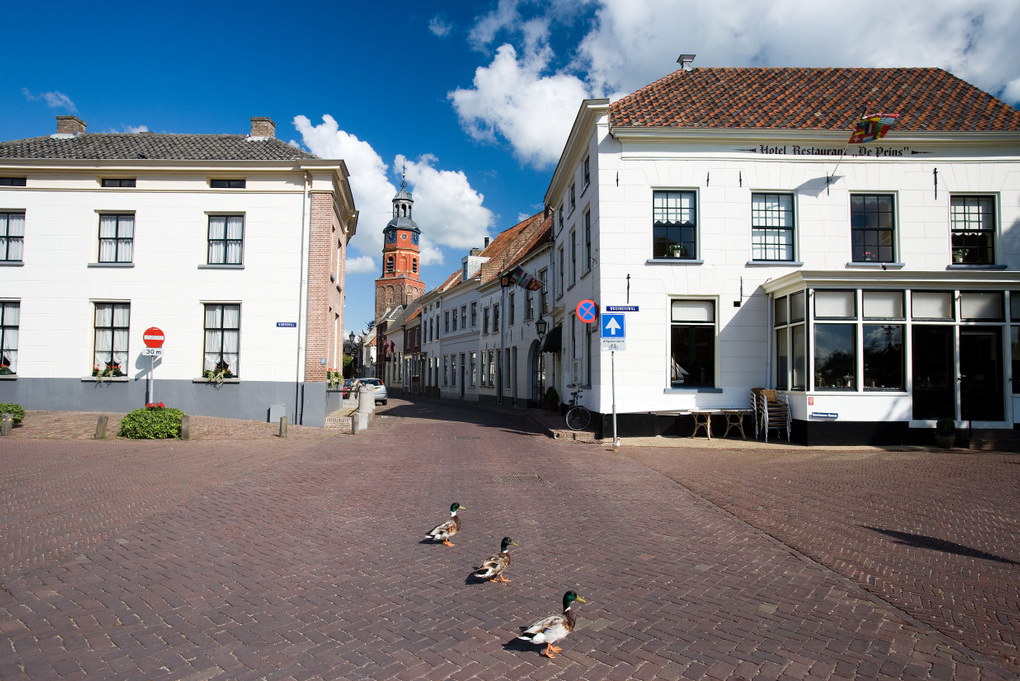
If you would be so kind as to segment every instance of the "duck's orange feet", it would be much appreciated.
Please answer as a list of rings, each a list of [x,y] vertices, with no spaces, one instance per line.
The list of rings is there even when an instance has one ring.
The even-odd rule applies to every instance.
[[[543,654],[551,659],[555,657],[554,653],[558,653],[561,652],[562,648],[553,646],[551,643],[547,645],[547,650]]]
[[[451,547],[456,546],[450,542],[448,541],[450,540],[445,540],[444,539],[443,544]]]
[[[504,583],[508,583],[512,580],[505,579],[501,574],[499,577],[500,581]]]

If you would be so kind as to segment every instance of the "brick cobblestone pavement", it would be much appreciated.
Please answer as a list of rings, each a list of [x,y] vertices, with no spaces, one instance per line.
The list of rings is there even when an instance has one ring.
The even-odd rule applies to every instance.
[[[1012,678],[1006,664],[870,594],[850,580],[740,520],[713,492],[692,493],[702,477],[716,490],[710,464],[716,451],[650,447],[610,451],[604,446],[550,440],[521,415],[392,399],[366,435],[283,441],[265,437],[179,442],[88,441],[17,437],[0,442],[3,577],[0,581],[0,678],[5,679],[487,679],[989,679]],[[552,661],[515,638],[519,625],[556,610],[567,588],[588,599],[577,608],[581,624]],[[473,582],[471,571],[507,534],[517,542],[506,585]],[[452,501],[463,503],[463,529],[450,548],[422,541],[426,530],[445,517]],[[1018,559],[1002,547],[955,535],[945,539],[1006,560]],[[866,502],[892,509],[909,490],[895,490],[891,499],[867,498],[870,479],[850,479]],[[740,475],[741,465],[725,464],[718,474],[749,494],[763,493]],[[831,512],[803,506],[775,486],[776,506],[790,514]],[[705,458],[703,474],[681,470],[674,459],[693,453]],[[844,537],[828,529],[813,536],[837,555]],[[1016,515],[1006,508],[997,527],[1014,534]],[[920,534],[919,529],[875,525],[881,529]],[[1009,484],[1003,466],[987,469]],[[983,491],[974,504],[997,503]],[[784,456],[750,449],[744,456]]]

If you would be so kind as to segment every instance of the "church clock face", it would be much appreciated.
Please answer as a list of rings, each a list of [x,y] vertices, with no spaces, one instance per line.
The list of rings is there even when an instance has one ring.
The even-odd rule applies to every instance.
[[[396,243],[396,231],[390,231],[385,234],[385,243]]]
[[[412,242],[415,246],[419,244],[419,234],[413,232],[412,237]]]

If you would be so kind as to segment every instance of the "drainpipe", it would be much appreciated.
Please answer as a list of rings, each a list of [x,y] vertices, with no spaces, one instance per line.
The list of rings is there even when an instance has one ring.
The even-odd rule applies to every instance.
[[[303,413],[301,394],[302,390],[304,357],[304,344],[307,334],[307,314],[303,314],[305,310],[306,277],[305,246],[306,223],[309,211],[309,195],[310,177],[308,171],[305,171],[302,204],[299,254],[299,277],[297,333],[296,362],[295,389],[295,403],[293,417],[295,424],[300,424]]]

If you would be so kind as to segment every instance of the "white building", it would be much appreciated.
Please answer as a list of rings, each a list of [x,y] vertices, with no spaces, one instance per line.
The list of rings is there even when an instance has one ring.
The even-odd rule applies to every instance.
[[[572,382],[591,388],[582,398],[609,437],[612,402],[610,355],[600,351],[599,330],[576,319],[577,303],[594,299],[605,315],[607,306],[632,306],[622,317],[625,349],[615,353],[615,398],[620,435],[690,432],[690,420],[679,423],[678,412],[748,406],[752,387],[776,388],[788,396],[793,415],[793,438],[806,444],[926,442],[938,417],[976,428],[1012,429],[1020,417],[1012,368],[1020,361],[1020,112],[940,69],[684,68],[616,102],[588,99],[581,107],[545,198],[555,213],[553,253],[554,317],[563,328],[561,396]],[[847,146],[847,140],[865,109],[899,114],[898,123],[884,140]]]
[[[72,116],[60,116],[56,135],[0,143],[0,301],[4,368],[0,377],[0,402],[21,403],[26,409],[124,412],[158,400],[188,413],[262,420],[287,415],[295,424],[324,425],[326,368],[342,365],[345,253],[358,221],[343,161],[320,159],[274,138],[276,125],[268,118],[252,118],[251,135],[87,134],[85,123]],[[145,355],[147,330],[158,327],[165,338],[160,359]]]
[[[545,311],[540,306],[547,298],[539,291],[532,291],[511,282],[503,277],[519,267],[536,277],[548,276],[550,217],[544,213],[539,213],[506,230],[479,249],[472,249],[462,260],[461,270],[453,274],[441,285],[423,295],[418,302],[421,306],[420,332],[424,395],[521,406],[538,405],[546,385],[546,355],[540,351],[542,339],[536,329],[536,321]]]

